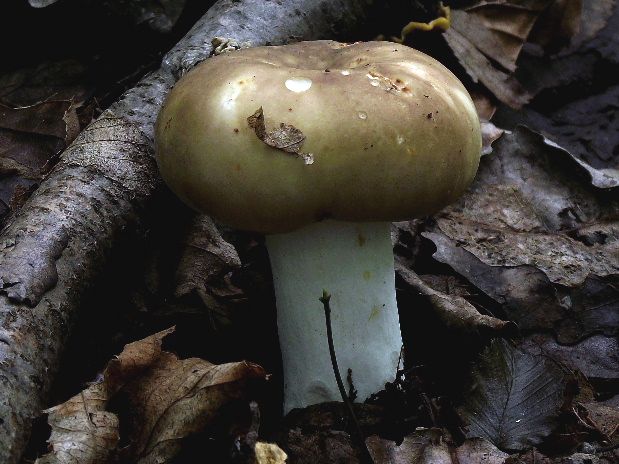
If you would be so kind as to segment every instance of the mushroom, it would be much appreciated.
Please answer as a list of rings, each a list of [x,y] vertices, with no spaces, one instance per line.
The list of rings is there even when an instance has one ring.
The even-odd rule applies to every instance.
[[[472,181],[477,169],[481,148],[480,126],[472,100],[460,81],[438,61],[407,46],[386,42],[345,44],[332,41],[319,41],[239,50],[208,59],[182,78],[171,92],[159,115],[156,130],[157,161],[164,180],[185,203],[234,228],[264,233],[272,267],[277,309],[277,323],[284,370],[284,411],[339,398],[330,360],[320,297],[324,288],[330,292],[334,343],[343,373],[350,371],[359,400],[363,400],[395,378],[402,346],[395,292],[393,251],[390,236],[390,222],[429,215],[457,199]]]

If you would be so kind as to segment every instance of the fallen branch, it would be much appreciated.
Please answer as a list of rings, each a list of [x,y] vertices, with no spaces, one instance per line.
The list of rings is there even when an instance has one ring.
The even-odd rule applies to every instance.
[[[165,96],[178,78],[212,53],[211,40],[219,36],[257,45],[283,43],[290,40],[332,38],[350,33],[367,15],[370,0],[288,0],[284,2],[257,0],[221,0],[215,4],[181,41],[165,57],[159,70],[147,76],[83,132],[66,151],[47,178],[0,235],[0,405],[0,462],[10,464],[18,461],[28,439],[32,420],[46,404],[46,396],[62,355],[63,348],[83,298],[121,236],[135,230],[141,223],[144,212],[160,183],[153,154],[154,121]]]

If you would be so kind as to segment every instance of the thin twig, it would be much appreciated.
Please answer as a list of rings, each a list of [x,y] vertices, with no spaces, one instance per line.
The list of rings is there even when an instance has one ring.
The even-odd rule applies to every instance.
[[[359,423],[356,417],[351,403],[346,392],[341,376],[334,347],[331,322],[330,294],[324,289],[323,293],[319,300],[323,304],[326,323],[327,337],[331,361],[339,391],[346,408],[348,415],[354,426],[353,435],[357,442],[362,454],[361,459],[362,464],[375,464],[366,445],[364,436]]]

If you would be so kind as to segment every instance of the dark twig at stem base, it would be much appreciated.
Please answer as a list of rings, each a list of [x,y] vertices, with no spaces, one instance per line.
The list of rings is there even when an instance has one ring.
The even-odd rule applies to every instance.
[[[330,294],[324,289],[323,293],[319,300],[323,305],[325,316],[328,343],[331,360],[338,388],[348,414],[354,429],[352,434],[358,443],[361,453],[361,460],[362,464],[375,464],[365,443],[365,439],[359,423],[356,417],[350,400],[347,394],[341,377],[334,347],[331,322]]]

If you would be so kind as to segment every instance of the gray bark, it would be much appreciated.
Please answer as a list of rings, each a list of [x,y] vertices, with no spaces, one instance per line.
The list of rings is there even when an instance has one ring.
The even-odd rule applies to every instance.
[[[119,238],[139,227],[146,207],[161,184],[157,173],[153,144],[155,118],[166,94],[178,78],[211,54],[213,37],[224,37],[257,45],[285,43],[289,41],[340,37],[351,32],[365,20],[372,0],[221,0],[213,6],[178,45],[166,55],[160,69],[146,77],[85,130],[64,153],[60,161],[18,214],[12,218],[0,235],[0,462],[9,464],[18,462],[29,436],[31,422],[46,404],[46,396],[62,355],[63,348],[82,300]]]

